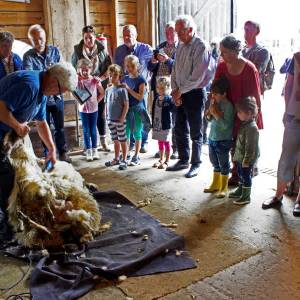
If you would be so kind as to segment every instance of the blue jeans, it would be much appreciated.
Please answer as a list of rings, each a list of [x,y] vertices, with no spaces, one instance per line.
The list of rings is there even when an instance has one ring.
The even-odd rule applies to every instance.
[[[209,140],[209,157],[212,164],[214,168],[214,172],[219,172],[223,175],[228,175],[230,171],[230,161],[229,156],[230,150],[232,146],[232,141],[230,140],[216,141]]]
[[[54,137],[57,150],[60,155],[66,152],[67,151],[65,138],[64,127],[64,103],[63,99],[57,99],[53,105],[47,105],[46,108],[46,119],[49,126],[51,129],[51,123],[53,123],[54,129]],[[45,150],[44,151],[47,156],[47,150],[45,145],[43,144]]]
[[[93,113],[84,113],[82,112],[80,113],[81,117],[83,130],[85,147],[86,149],[97,148],[97,125],[98,111],[97,111]],[[91,140],[92,142],[92,147],[91,144]]]
[[[250,167],[244,168],[242,167],[242,163],[238,162],[237,163],[238,172],[239,178],[239,182],[245,187],[251,187],[252,185],[252,177],[253,165],[248,166]]]
[[[179,158],[181,161],[188,162],[190,158],[189,136],[192,141],[192,147],[191,164],[201,164],[200,156],[201,158],[202,138],[202,113],[204,105],[205,93],[204,89],[195,89],[181,95],[182,105],[177,108],[176,122],[175,125],[176,142],[178,150]]]

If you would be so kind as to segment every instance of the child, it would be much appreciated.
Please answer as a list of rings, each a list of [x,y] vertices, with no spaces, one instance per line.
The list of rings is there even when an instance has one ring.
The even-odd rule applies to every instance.
[[[211,122],[211,126],[208,143],[209,147],[209,157],[214,169],[213,180],[210,186],[203,191],[206,193],[210,193],[217,192],[216,197],[221,198],[225,197],[228,189],[228,177],[230,170],[230,164],[229,155],[232,144],[232,132],[234,120],[234,110],[232,105],[227,98],[227,91],[229,87],[229,82],[225,77],[221,77],[214,81],[211,86],[211,99],[209,108],[206,114],[206,118]]]
[[[91,76],[91,73],[93,66],[90,60],[86,59],[80,59],[77,64],[77,69],[79,76],[79,87],[83,85],[89,90],[92,95],[90,99],[86,101],[83,105],[79,105],[79,109],[81,117],[84,137],[84,141],[86,152],[86,157],[87,161],[91,161],[94,159],[99,159],[97,148],[97,128],[98,108],[98,104],[103,98],[104,94],[104,90],[99,79],[95,76]]]
[[[172,110],[175,108],[170,95],[171,87],[170,77],[158,77],[156,87],[158,95],[154,100],[152,110],[152,120],[153,128],[152,137],[154,140],[158,140],[159,151],[160,157],[159,161],[152,166],[159,169],[163,169],[168,166],[170,157],[170,142],[169,142],[172,125]],[[165,152],[165,160],[163,163],[164,154]]]
[[[111,138],[114,143],[115,158],[112,160],[105,163],[107,167],[116,165],[120,164],[119,167],[120,170],[125,170],[127,167],[126,156],[127,158],[127,148],[126,127],[126,123],[125,119],[128,111],[129,105],[128,94],[126,89],[121,85],[120,80],[122,73],[121,67],[115,64],[109,66],[108,70],[111,86],[106,89],[105,93],[106,113],[108,122],[108,126],[110,130],[111,134]],[[119,163],[120,153],[120,147],[122,150],[122,161]]]
[[[239,187],[233,192],[229,194],[230,199],[235,197],[234,204],[241,205],[245,204],[250,203],[250,198],[252,182],[252,172],[253,166],[258,158],[259,154],[259,148],[258,144],[259,140],[259,133],[257,125],[255,119],[258,112],[256,101],[254,97],[247,97],[242,99],[236,104],[237,114],[238,118],[241,120],[241,124],[238,133],[233,161],[237,161],[239,180]]]
[[[145,110],[143,102],[145,94],[146,88],[146,80],[139,74],[138,70],[139,66],[139,62],[138,57],[132,55],[125,56],[124,66],[128,73],[128,75],[124,76],[123,85],[128,92],[129,98],[129,108],[128,113],[126,119],[126,135],[129,142],[131,131],[133,131],[133,135],[135,140],[135,153],[131,160],[130,165],[135,166],[140,164],[139,151],[140,153],[142,135],[143,125],[142,118],[142,114]]]

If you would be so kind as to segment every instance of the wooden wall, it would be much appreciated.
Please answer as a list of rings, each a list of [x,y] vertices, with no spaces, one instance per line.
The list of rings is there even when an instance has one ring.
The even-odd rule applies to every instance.
[[[45,21],[43,9],[43,0],[31,0],[30,3],[20,3],[16,2],[0,1],[0,31],[9,31],[13,33],[17,39],[27,42],[27,31],[29,26],[33,24],[40,24],[43,26],[45,25]]]
[[[113,48],[121,43],[122,39],[122,27],[126,24],[130,24],[137,25],[137,0],[89,0],[89,14],[86,22],[96,27],[95,28],[97,33],[104,33],[108,37]]]

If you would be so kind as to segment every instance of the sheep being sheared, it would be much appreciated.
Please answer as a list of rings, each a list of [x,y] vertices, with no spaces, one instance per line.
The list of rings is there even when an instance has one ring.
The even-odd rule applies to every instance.
[[[25,140],[16,137],[14,133],[10,133],[4,138],[3,147],[15,171],[15,177],[14,186],[8,201],[8,213],[9,221],[16,233],[15,236],[18,242],[23,245],[29,247],[55,247],[72,242],[86,242],[92,240],[95,235],[100,232],[100,221],[101,217],[97,203],[88,190],[85,185],[84,180],[78,172],[74,169],[72,165],[61,161],[57,162],[54,169],[50,172],[43,172],[42,168],[44,161],[37,159],[33,151],[29,137]]]

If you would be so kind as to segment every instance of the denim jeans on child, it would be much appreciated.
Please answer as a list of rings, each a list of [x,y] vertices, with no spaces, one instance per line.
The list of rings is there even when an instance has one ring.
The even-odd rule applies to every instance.
[[[97,148],[97,125],[98,111],[97,111],[93,113],[85,113],[81,112],[80,114],[82,122],[83,131],[85,148],[87,149],[96,148]],[[92,146],[91,144],[92,141]]]
[[[251,187],[252,185],[252,177],[253,165],[251,165],[248,167],[242,167],[242,163],[238,162],[237,163],[238,172],[239,178],[239,182],[245,187]]]
[[[230,150],[232,146],[232,141],[230,140],[216,141],[209,140],[209,157],[212,164],[214,168],[214,172],[219,172],[223,175],[228,175],[230,171],[230,161],[229,156]]]

